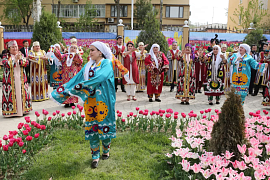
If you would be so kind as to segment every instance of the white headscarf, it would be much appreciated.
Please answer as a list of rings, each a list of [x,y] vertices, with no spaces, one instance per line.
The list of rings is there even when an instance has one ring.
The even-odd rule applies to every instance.
[[[153,44],[151,48],[149,53],[154,60],[155,60],[156,65],[157,69],[159,67],[157,58],[153,50],[154,47],[158,47],[158,51],[160,51],[160,46],[157,44]]]
[[[108,48],[106,44],[99,41],[95,41],[97,42],[92,43],[90,46],[92,45],[96,47],[99,51],[101,51],[103,55],[104,55],[106,59],[112,60],[112,53],[109,47]],[[89,70],[91,66],[95,63],[95,60],[90,59],[88,63],[87,63],[85,68],[84,79],[87,80],[89,79]]]
[[[212,71],[212,75],[211,79],[214,80],[216,80],[217,77],[219,64],[222,62],[222,58],[220,57],[221,53],[221,49],[220,46],[216,45],[212,47],[214,48],[213,49],[216,47],[218,48],[218,54],[216,56],[216,62],[213,58],[212,61],[212,70],[214,66],[214,68],[215,68],[213,72]],[[212,50],[211,54],[212,53],[214,59],[215,54],[214,56],[213,52]]]
[[[56,45],[51,45],[50,49],[49,50],[46,55],[49,59],[53,59],[52,63],[51,61],[49,61],[49,65],[53,65],[54,62],[55,64],[57,68],[57,69],[62,65],[58,58],[54,55],[54,49],[57,47],[59,47],[59,51],[61,49],[59,44],[54,44]]]
[[[67,63],[67,65],[69,68],[72,64],[73,60],[75,56],[75,55],[79,53],[78,47],[77,46],[72,44],[69,48],[68,50],[68,54],[66,55],[68,55],[66,65]],[[71,53],[70,50],[72,46],[76,46],[77,48],[77,49],[76,53]]]
[[[250,46],[247,44],[241,44],[239,47],[239,48],[242,47],[245,49],[247,54],[249,55],[251,50]],[[237,54],[237,57],[241,57],[240,50],[239,51]]]

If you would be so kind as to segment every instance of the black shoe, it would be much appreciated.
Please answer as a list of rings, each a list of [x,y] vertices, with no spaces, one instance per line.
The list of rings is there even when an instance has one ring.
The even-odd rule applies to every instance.
[[[179,103],[183,105],[184,105],[184,102]]]
[[[91,166],[93,168],[97,168],[98,167],[98,163],[100,162],[96,161],[92,161]]]
[[[149,99],[149,102],[153,102],[153,100],[151,99]]]
[[[211,102],[209,102],[209,105],[213,105],[213,103]]]
[[[155,101],[160,102],[162,101],[159,99],[155,99]]]
[[[64,107],[66,108],[70,107],[69,104],[65,104]]]
[[[197,89],[196,91],[195,89],[195,93],[198,93]]]
[[[76,106],[73,102],[72,104],[71,102],[70,107],[75,106]]]
[[[175,89],[170,89],[170,92],[173,92],[174,90]]]
[[[254,93],[250,96],[256,96],[258,95]]]
[[[106,160],[111,156],[107,155],[102,154],[102,160]]]
[[[186,102],[186,105],[190,105],[190,103],[188,102]]]
[[[126,93],[126,90],[122,89],[124,90],[121,91]]]
[[[217,101],[216,104],[220,104],[221,103]]]
[[[201,90],[198,90],[198,93],[202,93]]]

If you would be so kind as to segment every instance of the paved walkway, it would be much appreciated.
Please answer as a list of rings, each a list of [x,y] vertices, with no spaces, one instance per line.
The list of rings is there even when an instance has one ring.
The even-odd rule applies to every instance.
[[[146,91],[136,94],[137,101],[127,101],[126,94],[122,92],[117,92],[116,97],[117,98],[116,105],[116,110],[122,111],[124,115],[132,111],[136,112],[135,108],[138,107],[141,109],[147,109],[150,111],[154,110],[155,111],[161,109],[165,110],[169,108],[173,109],[173,111],[178,111],[179,113],[183,112],[188,113],[192,110],[196,113],[199,113],[200,110],[204,110],[207,108],[216,109],[220,109],[225,99],[225,96],[222,96],[221,100],[221,104],[217,105],[209,106],[208,104],[207,97],[203,94],[196,94],[196,99],[190,101],[190,105],[181,105],[180,100],[174,99],[175,92],[169,92],[169,86],[165,86],[162,93],[160,98],[163,102],[149,102],[147,96]],[[64,108],[63,105],[59,106],[51,100],[40,102],[33,102],[33,110],[29,115],[33,121],[35,118],[35,110],[42,114],[42,109],[46,109],[51,114],[57,110],[60,110],[61,112],[66,114],[67,112],[71,111],[71,108]],[[0,139],[11,130],[16,130],[19,122],[25,122],[24,117],[20,117],[4,118],[2,115],[2,108],[0,111]],[[254,112],[258,110],[270,110],[270,107],[265,107],[261,105],[262,100],[262,96],[261,94],[255,97],[249,96],[246,98],[246,102],[244,107],[245,114],[247,118],[250,111]],[[0,91],[0,101],[2,101],[2,91]],[[49,88],[50,93],[52,90],[52,88]],[[79,104],[83,105],[82,103]]]

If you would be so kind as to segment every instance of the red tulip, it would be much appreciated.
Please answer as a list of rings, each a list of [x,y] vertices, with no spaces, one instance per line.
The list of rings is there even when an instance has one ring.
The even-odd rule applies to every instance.
[[[17,135],[18,133],[18,131],[14,130],[13,133],[13,135]]]
[[[36,124],[36,128],[39,129],[41,128],[41,125],[37,123]]]
[[[136,107],[136,111],[139,111],[140,108],[138,107]]]
[[[55,116],[56,116],[56,112],[53,112],[52,115]]]
[[[70,116],[71,116],[71,112],[68,112],[67,115]]]
[[[80,107],[79,110],[81,113],[83,109],[83,107]]]
[[[133,112],[130,112],[129,115],[132,116],[133,116]]]
[[[10,134],[8,135],[9,139],[12,139],[14,135],[12,134]]]
[[[120,117],[123,115],[119,114],[116,116]]]
[[[23,148],[22,153],[25,154],[26,152],[25,148],[24,150]]]
[[[170,118],[171,116],[171,114],[166,114],[166,118]]]
[[[59,114],[61,112],[58,110],[56,110],[56,113]]]
[[[15,143],[16,141],[16,139],[15,138],[11,138],[10,141],[11,142]]]
[[[52,117],[48,117],[48,121],[51,121]]]
[[[204,112],[205,111],[200,111],[200,114],[203,114]]]
[[[45,130],[46,128],[46,126],[45,125],[41,125],[40,128],[41,130]]]
[[[206,117],[206,115],[203,115],[203,119],[207,118]]]
[[[30,117],[28,116],[26,116],[25,119],[28,124],[30,121]]]
[[[161,116],[159,117],[163,117],[163,113],[158,114]]]
[[[26,130],[29,132],[31,132],[31,127],[27,127]]]
[[[139,112],[139,114],[143,114],[144,113],[141,109]]]
[[[215,112],[218,113],[220,111],[217,109],[215,109]]]
[[[26,139],[26,141],[31,141],[32,140],[32,136],[27,136]]]
[[[81,115],[82,118],[85,118],[85,115]]]
[[[16,140],[17,143],[22,142],[22,138],[20,137],[19,136]]]
[[[178,115],[179,113],[178,112],[174,112],[174,115]]]
[[[73,111],[73,114],[76,115],[76,111]]]
[[[9,142],[8,145],[10,147],[12,147],[14,143],[15,142]]]
[[[249,115],[252,116],[253,116],[253,112],[249,112]]]
[[[130,115],[127,115],[127,117],[130,117]]]
[[[122,122],[125,122],[125,119],[122,119]]]
[[[24,144],[24,142],[20,142],[18,143],[19,147],[22,147]]]
[[[39,133],[37,133],[33,136],[36,138],[40,137],[39,136]]]
[[[255,112],[257,113],[255,114],[260,114],[260,110],[259,110]]]
[[[209,114],[211,111],[211,109],[208,109]]]
[[[19,123],[18,125],[18,129],[21,129],[23,127],[24,123]]]
[[[138,115],[134,115],[132,116],[136,118],[137,116]]]
[[[8,145],[3,145],[3,151],[8,151],[9,147]]]
[[[192,110],[189,112],[192,114],[195,112]]]
[[[0,140],[0,149],[2,146],[2,144]]]
[[[75,109],[75,106],[72,106],[72,109]]]
[[[63,112],[62,114],[61,114],[63,118],[65,115]]]
[[[267,115],[268,115],[268,111],[265,111],[264,114]]]
[[[24,130],[23,133],[24,135],[28,135],[29,132],[26,130]]]
[[[118,115],[119,111],[119,110],[116,111]]]
[[[174,119],[178,119],[178,116],[176,115],[174,115]]]

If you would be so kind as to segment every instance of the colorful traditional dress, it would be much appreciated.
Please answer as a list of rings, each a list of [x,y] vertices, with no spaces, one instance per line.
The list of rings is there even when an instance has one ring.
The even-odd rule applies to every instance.
[[[61,86],[56,90],[51,93],[51,97],[56,101],[61,104],[65,102],[71,95],[76,96],[84,102],[84,107],[86,120],[85,125],[85,140],[90,140],[91,148],[93,156],[93,160],[99,158],[99,140],[102,140],[103,147],[106,151],[110,148],[110,144],[111,138],[116,138],[115,106],[114,74],[111,60],[103,59],[97,65],[91,61],[86,64],[83,68],[75,77],[65,84]]]
[[[146,88],[145,82],[146,80],[146,73],[145,60],[146,55],[147,57],[147,52],[145,49],[142,56],[139,57],[141,58],[137,58],[137,62],[139,74],[139,84],[137,84],[137,91],[144,91]],[[140,52],[140,50],[137,50],[137,52]]]
[[[196,78],[196,89],[200,91],[202,86],[203,82],[205,82],[206,74],[205,69],[206,69],[204,61],[203,63],[203,58],[205,57],[201,56],[196,56],[195,60],[194,58],[195,62],[195,66]]]
[[[181,52],[180,50],[170,50],[167,52],[167,56],[169,63],[169,69],[167,73],[168,79],[167,83],[171,83],[171,89],[174,89],[174,84],[177,83],[177,79],[179,75],[178,72],[179,74],[179,59]]]
[[[2,61],[4,69],[3,73],[2,88],[2,112],[3,116],[7,117],[14,116],[22,116],[32,110],[32,103],[29,90],[28,91],[28,86],[26,73],[25,68],[29,63],[29,61],[22,57],[16,64],[15,61],[15,55],[10,55],[7,60]]]
[[[255,69],[259,69],[257,70],[262,73],[265,67],[265,64],[262,64],[257,62],[248,54],[247,53],[242,56],[240,61],[237,60],[238,56],[241,56],[236,53],[230,58],[230,62],[231,61],[233,66],[232,77],[232,84],[231,84],[237,91],[236,93],[240,95],[242,100],[242,104],[245,100],[245,98],[247,95],[249,87],[251,75],[251,68]]]
[[[55,56],[53,52],[55,47],[51,46],[47,54],[48,58],[50,58],[49,62],[50,68],[50,86],[54,88],[54,89],[58,88],[59,85],[62,85],[62,65],[58,58]]]
[[[30,78],[31,86],[31,91],[32,101],[43,101],[49,99],[48,92],[48,83],[46,65],[46,61],[48,60],[43,60],[39,58],[46,55],[46,52],[43,50],[38,51],[40,52],[36,52],[32,50],[30,50],[29,53],[29,60],[32,62],[30,66],[30,72],[31,80]]]
[[[157,57],[156,56],[158,63],[158,68],[156,68],[156,64],[154,59],[152,58],[150,54],[145,58],[145,64],[148,72],[147,77],[148,81],[147,82],[147,93],[149,98],[151,99],[153,98],[153,94],[155,94],[156,99],[159,98],[160,95],[162,91],[164,76],[164,71],[168,69],[169,69],[169,62],[163,52],[158,52]]]
[[[224,52],[226,53],[222,53],[227,61],[227,62],[224,66],[224,91],[226,95],[230,90],[231,80],[232,66],[231,62],[232,63],[229,59],[229,52]]]
[[[77,53],[73,53],[61,54],[59,50],[57,49],[55,49],[54,53],[56,57],[57,58],[59,59],[62,65],[62,72],[63,84],[67,83],[68,82],[81,70],[82,66],[83,60],[79,54]],[[79,103],[78,102],[78,98],[74,96],[70,96],[63,104]]]
[[[178,84],[177,89],[176,98],[186,98],[195,99],[196,80],[195,63],[195,58],[192,58],[192,54],[184,54],[183,57],[180,57],[179,62],[179,71]]]
[[[224,69],[224,65],[222,61],[221,60],[217,60],[219,57],[219,53],[218,55],[214,55],[214,53],[210,53],[208,54],[207,55],[208,59],[206,62],[206,71],[207,69],[206,81],[204,84],[204,89],[205,95],[209,96],[208,97],[208,100],[211,101],[213,100],[213,96],[216,96],[216,100],[218,101],[220,100],[220,96],[224,94],[224,84],[223,79],[224,81],[224,75],[223,71]]]
[[[124,64],[123,57],[123,53],[125,50],[125,46],[122,46],[116,45],[112,47],[112,52],[117,59],[122,63],[120,64]],[[122,78],[121,74],[118,69],[115,69],[114,76],[115,74],[115,78]]]

